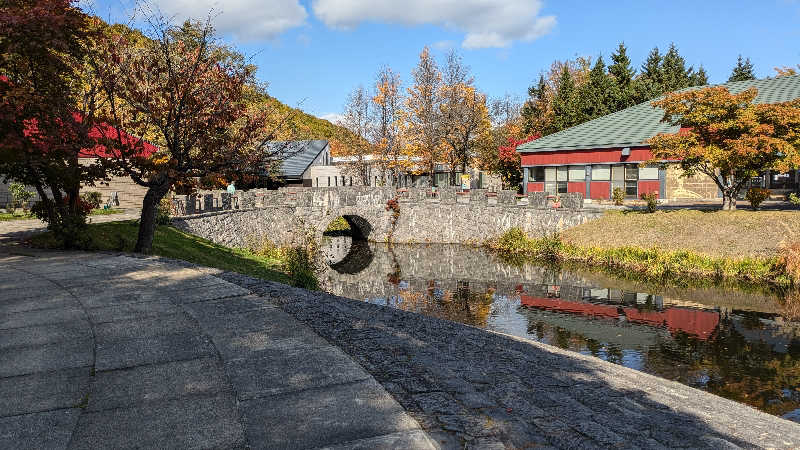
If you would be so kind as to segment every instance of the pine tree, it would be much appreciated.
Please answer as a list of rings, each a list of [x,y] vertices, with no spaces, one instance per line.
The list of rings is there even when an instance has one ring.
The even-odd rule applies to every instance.
[[[543,74],[542,74],[537,84],[529,87],[528,92],[529,98],[525,103],[521,111],[523,126],[523,131],[526,136],[538,134],[544,134],[549,125],[548,106],[548,87]]]
[[[685,88],[689,86],[689,72],[685,66],[685,60],[679,53],[673,42],[664,56],[661,67],[663,75],[661,86],[663,92],[670,92]]]
[[[567,66],[564,66],[560,75],[557,88],[552,102],[553,114],[553,120],[547,130],[547,134],[559,131],[580,123],[576,102],[577,97],[575,84],[571,74]]]
[[[658,47],[654,47],[650,52],[645,62],[641,67],[641,75],[650,79],[655,82],[660,84],[663,78],[662,63],[663,58],[660,54]]]
[[[753,73],[754,68],[749,58],[743,59],[740,53],[738,57],[736,66],[734,67],[730,76],[728,80],[729,82],[751,80],[756,79],[754,72]]]
[[[691,86],[704,86],[709,84],[708,77],[706,72],[702,65],[701,65],[697,71],[695,71],[690,67],[689,84]]]
[[[578,91],[578,100],[579,108],[577,119],[581,122],[590,120],[610,113],[614,106],[613,103],[614,99],[612,95],[613,81],[608,74],[602,56],[599,56],[595,64],[589,74],[588,81],[582,85]]]
[[[627,54],[627,49],[623,41],[618,46],[616,52],[612,53],[611,57],[613,64],[609,66],[608,70],[610,74],[614,76],[616,82],[621,88],[625,88],[629,87],[633,80],[636,71],[631,66],[631,62]]]
[[[631,66],[631,62],[627,54],[627,49],[622,41],[615,52],[611,56],[613,64],[609,66],[609,73],[613,76],[612,91],[611,93],[612,101],[611,111],[615,111],[623,109],[633,105],[636,103],[633,83],[635,74],[635,69]]]

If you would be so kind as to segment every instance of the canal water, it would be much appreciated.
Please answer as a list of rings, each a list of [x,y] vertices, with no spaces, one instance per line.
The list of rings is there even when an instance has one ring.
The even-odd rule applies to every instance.
[[[337,295],[442,318],[538,341],[608,361],[691,386],[749,405],[766,412],[800,422],[800,323],[783,317],[780,300],[774,295],[713,288],[680,288],[648,285],[612,278],[604,274],[570,271],[533,264],[518,267],[504,263],[482,249],[456,245],[393,245],[353,241],[348,237],[326,237],[323,247],[328,267],[320,277],[323,288]]]

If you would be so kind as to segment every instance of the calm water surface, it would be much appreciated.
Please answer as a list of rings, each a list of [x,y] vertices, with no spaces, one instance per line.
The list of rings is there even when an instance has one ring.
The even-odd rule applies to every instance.
[[[771,295],[713,288],[687,289],[648,286],[595,273],[565,271],[532,264],[520,268],[505,264],[480,249],[447,245],[388,245],[353,241],[348,237],[326,237],[325,252],[330,267],[321,277],[323,286],[334,294],[473,325],[550,344],[689,385],[800,422],[800,323],[782,317],[779,299]]]

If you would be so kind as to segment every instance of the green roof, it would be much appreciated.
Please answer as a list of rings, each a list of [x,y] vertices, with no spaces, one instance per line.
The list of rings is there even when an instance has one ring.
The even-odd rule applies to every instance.
[[[649,101],[566,129],[521,145],[517,147],[517,152],[534,152],[644,146],[648,139],[660,133],[676,133],[679,127],[660,122],[664,111],[652,106]],[[754,101],[756,103],[779,103],[800,98],[800,74],[767,79],[732,82],[719,85],[725,87],[732,93],[739,93],[751,87],[757,88],[758,94]]]

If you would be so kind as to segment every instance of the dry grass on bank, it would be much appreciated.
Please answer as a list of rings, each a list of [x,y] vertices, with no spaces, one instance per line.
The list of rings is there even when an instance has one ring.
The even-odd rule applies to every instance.
[[[586,247],[611,248],[629,246],[644,248],[654,247],[666,250],[686,250],[714,257],[733,258],[769,258],[778,256],[782,241],[796,242],[800,236],[800,211],[717,211],[675,210],[671,211],[661,211],[651,214],[629,211],[624,212],[610,211],[600,218],[563,232],[561,236],[565,243]]]

